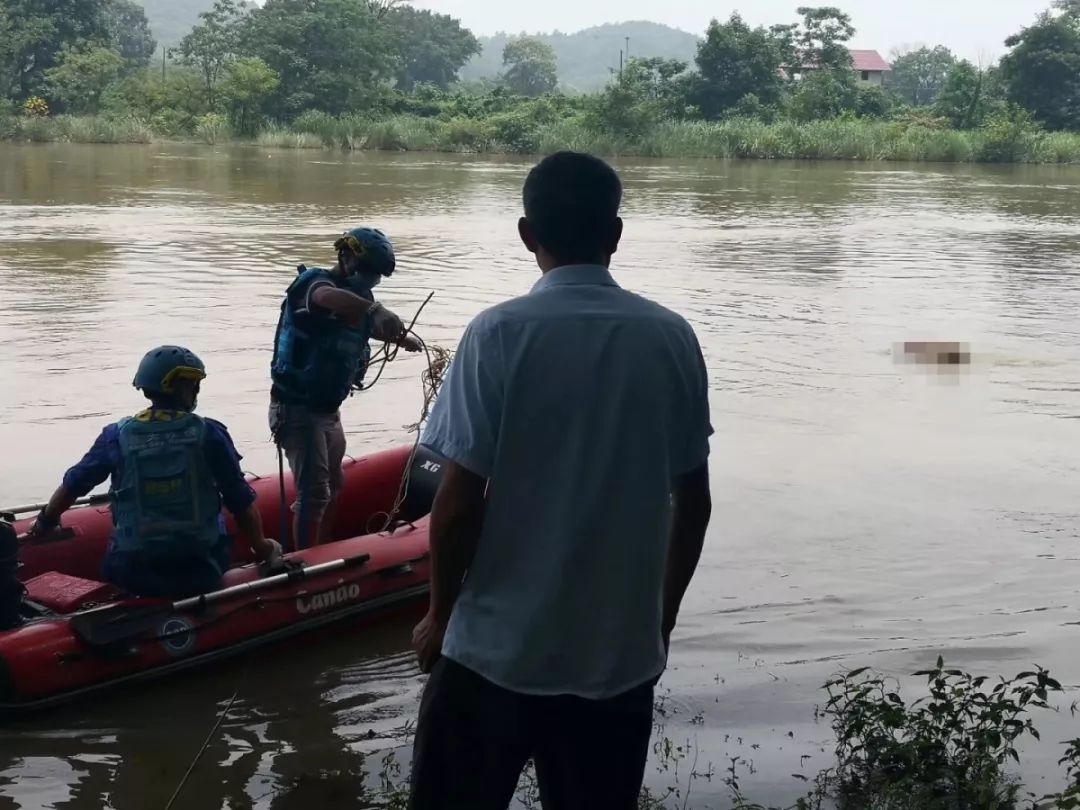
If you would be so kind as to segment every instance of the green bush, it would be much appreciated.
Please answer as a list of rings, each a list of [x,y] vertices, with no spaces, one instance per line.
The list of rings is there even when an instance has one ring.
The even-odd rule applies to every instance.
[[[321,110],[307,110],[295,118],[291,125],[292,130],[319,136],[327,146],[332,146],[339,142],[340,120]]]
[[[487,148],[492,139],[492,129],[486,122],[471,118],[457,117],[441,124],[440,140],[451,149],[467,152],[482,152]]]
[[[1011,106],[1002,112],[992,115],[982,130],[983,142],[977,158],[982,161],[998,163],[1021,162],[1033,160],[1038,151],[1040,136],[1040,128],[1029,113],[1019,107]]]
[[[757,95],[751,93],[742,97],[728,113],[728,117],[739,119],[750,119],[762,121],[766,123],[773,123],[777,116],[777,110],[775,106],[763,104]]]
[[[890,97],[886,92],[883,87],[875,85],[867,85],[859,88],[856,104],[856,113],[861,118],[884,119],[889,115],[892,105]]]
[[[315,134],[277,126],[273,126],[263,129],[257,136],[256,141],[260,146],[276,148],[305,149],[318,149],[323,148],[325,144],[321,137]]]
[[[491,129],[493,141],[507,152],[518,154],[526,154],[535,153],[539,150],[540,138],[537,121],[527,113],[518,111],[499,114],[491,117],[488,122]]]
[[[227,120],[223,115],[215,113],[209,113],[200,117],[196,124],[195,133],[200,140],[209,145],[214,145],[228,138],[231,134]]]
[[[154,132],[164,137],[175,138],[194,135],[198,124],[198,118],[186,111],[174,109],[163,109],[150,116],[149,125]]]
[[[0,98],[0,140],[10,140],[17,136],[19,128],[19,123],[18,119],[19,111],[17,106],[14,101],[7,99]]]
[[[1040,138],[1035,155],[1036,162],[1045,163],[1080,163],[1080,134],[1068,133],[1047,133]]]
[[[831,792],[837,796],[840,808],[887,807],[1009,808],[1015,805],[1019,788],[1004,770],[1008,762],[1019,759],[1017,747],[1023,736],[1039,737],[1028,711],[1033,708],[1047,708],[1048,693],[1062,688],[1044,669],[1021,673],[1012,680],[1002,679],[991,687],[989,679],[946,668],[940,657],[935,667],[914,674],[927,677],[929,695],[907,705],[895,685],[863,668],[825,684],[829,697],[823,712],[830,720],[836,737],[837,767],[826,777]]]

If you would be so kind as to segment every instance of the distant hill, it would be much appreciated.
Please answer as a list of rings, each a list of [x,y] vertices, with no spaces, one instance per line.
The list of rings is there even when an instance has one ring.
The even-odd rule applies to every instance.
[[[592,91],[603,88],[619,65],[619,52],[626,47],[625,37],[630,37],[629,49],[631,57],[656,57],[673,58],[691,62],[696,54],[699,36],[664,25],[642,20],[594,27],[572,34],[560,33],[531,35],[551,45],[557,54],[560,84],[567,90]],[[493,78],[503,71],[502,51],[508,41],[524,34],[514,35],[499,33],[492,37],[480,37],[483,52],[468,63],[461,72],[462,80]]]
[[[169,47],[176,45],[197,23],[199,14],[212,8],[214,0],[139,0],[147,15],[152,32],[159,44]]]

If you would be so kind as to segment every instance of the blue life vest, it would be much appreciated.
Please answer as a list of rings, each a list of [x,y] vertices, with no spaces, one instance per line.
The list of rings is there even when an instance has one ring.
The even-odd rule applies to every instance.
[[[371,318],[365,317],[358,326],[352,326],[333,316],[308,312],[302,308],[302,301],[310,284],[318,280],[324,280],[369,300],[374,300],[372,289],[361,286],[355,278],[341,283],[327,270],[316,268],[309,269],[301,265],[298,269],[298,276],[287,290],[278,324],[271,370],[275,397],[287,404],[298,404],[326,411],[335,411],[362,381],[370,359]]]
[[[123,473],[110,491],[115,529],[112,548],[118,552],[138,552],[150,559],[176,559],[209,556],[220,540],[219,518],[222,502],[204,451],[206,423],[194,414],[180,414],[168,421],[155,420],[153,411],[147,411],[147,418],[126,418],[119,423],[119,445]]]

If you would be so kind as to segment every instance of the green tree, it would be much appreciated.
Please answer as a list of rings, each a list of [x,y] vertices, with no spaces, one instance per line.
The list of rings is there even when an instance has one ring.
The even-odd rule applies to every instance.
[[[164,80],[160,70],[152,68],[135,72],[123,78],[107,91],[102,100],[103,111],[118,114],[135,114],[149,120],[154,130],[170,136],[177,137],[192,134],[200,117],[211,111],[206,106],[204,83],[200,74],[193,69],[181,66],[169,68]]]
[[[10,11],[6,5],[0,5],[0,104],[5,104],[14,96],[19,75],[18,56],[15,46],[16,40],[16,27]]]
[[[254,57],[243,57],[226,64],[225,73],[220,85],[220,95],[224,99],[234,131],[242,135],[255,135],[262,121],[262,107],[280,84],[280,76],[261,59]]]
[[[557,62],[555,52],[551,46],[535,38],[524,37],[509,41],[503,51],[503,64],[507,69],[503,76],[503,81],[510,90],[520,95],[531,97],[535,97],[556,91],[558,83]]]
[[[913,106],[925,106],[933,104],[945,84],[946,79],[951,69],[956,64],[956,58],[946,46],[937,46],[933,48],[923,47],[904,53],[896,53],[892,60],[892,71],[888,78],[888,88],[890,93],[899,100]]]
[[[96,114],[99,110],[102,96],[107,87],[116,80],[124,66],[124,59],[116,51],[98,46],[66,47],[61,51],[56,65],[46,72],[50,98],[60,102],[71,112],[83,114]]]
[[[804,122],[836,118],[846,112],[853,112],[857,110],[860,96],[860,89],[853,71],[840,69],[812,70],[799,81],[790,103],[790,114],[794,119]]]
[[[146,67],[150,62],[157,45],[151,32],[146,15],[142,7],[131,0],[110,0],[104,11],[110,46],[121,55],[131,68]]]
[[[18,101],[47,92],[46,72],[57,64],[58,59],[64,48],[87,44],[105,45],[109,42],[105,14],[106,0],[3,0],[0,5],[4,13],[3,35],[0,39],[0,65],[4,66],[9,95]]]
[[[383,4],[361,0],[267,0],[262,7],[252,12],[245,24],[241,39],[243,55],[259,57],[280,76],[280,83],[270,102],[269,112],[277,118],[290,119],[308,109],[316,109],[335,115],[348,111],[365,110],[378,106],[386,94],[385,85],[393,78],[397,65],[396,43],[388,21],[392,13]]]
[[[955,128],[962,129],[971,129],[981,126],[988,116],[990,97],[987,72],[981,70],[968,60],[961,60],[950,69],[943,87],[934,105],[935,112],[942,117],[948,119]]]
[[[852,70],[853,60],[847,45],[855,33],[850,16],[836,7],[799,7],[796,12],[803,17],[801,24],[793,29],[794,45],[799,67],[823,70]]]
[[[1034,24],[1005,41],[1012,50],[1001,60],[1001,70],[1009,100],[1031,111],[1037,121],[1051,129],[1060,130],[1080,130],[1080,15],[1067,12],[1057,17],[1045,12]]]
[[[240,25],[245,12],[236,0],[217,0],[211,9],[199,15],[202,22],[194,27],[188,35],[184,37],[177,48],[183,62],[198,71],[203,78],[207,106],[212,110],[216,105],[216,88],[227,63],[236,55],[239,39]]]
[[[592,124],[598,128],[629,136],[642,135],[659,122],[683,117],[687,111],[687,63],[678,60],[653,59],[631,60],[622,73],[593,99]]]
[[[420,10],[407,6],[392,10],[384,19],[396,36],[399,57],[397,88],[410,93],[418,84],[425,83],[446,89],[457,80],[458,73],[470,58],[481,51],[479,40],[468,30],[463,28],[459,21],[447,15],[436,14],[429,10]]]
[[[888,116],[892,107],[892,102],[890,97],[883,87],[877,85],[867,84],[857,88],[855,111],[859,116],[865,118],[880,119]]]
[[[698,72],[694,81],[693,100],[706,118],[715,119],[736,106],[745,96],[754,95],[761,104],[770,105],[779,101],[782,90],[781,66],[782,56],[778,40],[763,27],[750,28],[736,12],[725,24],[712,19],[704,38],[699,45],[696,61]]]

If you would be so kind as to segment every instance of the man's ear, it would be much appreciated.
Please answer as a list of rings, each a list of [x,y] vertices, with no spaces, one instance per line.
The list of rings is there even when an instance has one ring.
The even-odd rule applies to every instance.
[[[532,230],[532,226],[525,217],[521,217],[518,223],[518,232],[522,242],[529,252],[536,254],[539,249],[539,245]]]
[[[610,239],[608,247],[610,255],[614,255],[617,251],[623,234],[624,224],[622,218],[616,218],[612,228]]]

